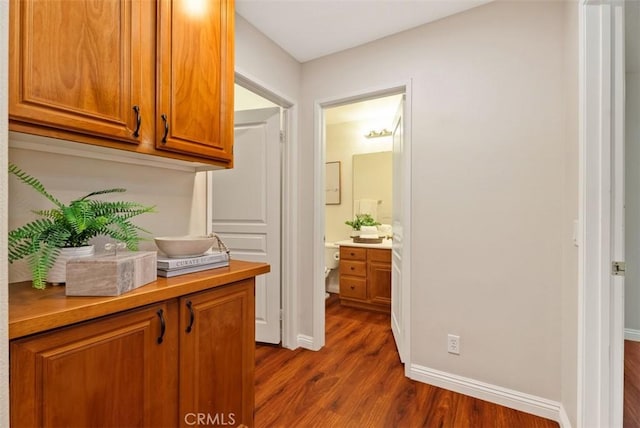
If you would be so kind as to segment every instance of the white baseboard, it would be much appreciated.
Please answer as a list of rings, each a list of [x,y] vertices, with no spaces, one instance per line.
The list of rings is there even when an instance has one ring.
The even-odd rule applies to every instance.
[[[560,411],[559,418],[558,423],[559,421],[560,428],[572,428],[572,426],[566,410],[562,404],[560,404]]]
[[[637,341],[640,342],[640,330],[630,329],[625,329],[625,340]]]
[[[314,338],[310,336],[299,334],[297,337],[297,342],[300,347],[311,350],[316,350],[319,348],[315,347]]]
[[[415,380],[463,394],[511,408],[555,421],[561,424],[561,428],[570,428],[569,420],[560,403],[555,401],[490,384],[418,365],[411,364],[409,377]]]

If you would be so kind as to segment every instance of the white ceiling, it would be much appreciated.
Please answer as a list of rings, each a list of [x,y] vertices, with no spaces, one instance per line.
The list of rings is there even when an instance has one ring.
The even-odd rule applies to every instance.
[[[487,3],[492,0],[236,0],[236,11],[249,22],[300,62],[305,62],[313,59],[360,45]]]

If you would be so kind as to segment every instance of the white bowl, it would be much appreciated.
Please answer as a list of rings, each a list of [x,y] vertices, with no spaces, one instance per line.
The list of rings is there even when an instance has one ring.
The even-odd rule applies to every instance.
[[[181,236],[171,237],[158,237],[154,238],[157,247],[165,254],[169,257],[192,257],[199,256],[203,254],[212,247],[216,239],[215,237],[201,236]]]

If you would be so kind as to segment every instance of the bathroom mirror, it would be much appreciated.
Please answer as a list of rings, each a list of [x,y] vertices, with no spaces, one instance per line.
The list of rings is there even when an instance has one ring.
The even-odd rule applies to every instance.
[[[353,155],[352,163],[353,181],[353,215],[373,209],[376,212],[368,212],[379,222],[383,224],[391,224],[392,220],[392,152],[382,152]]]

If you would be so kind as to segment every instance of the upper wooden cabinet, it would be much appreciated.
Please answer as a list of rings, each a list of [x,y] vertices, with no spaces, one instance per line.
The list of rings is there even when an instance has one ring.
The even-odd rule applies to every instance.
[[[234,54],[234,0],[81,0],[73,1],[51,0],[13,0],[10,5],[10,51],[9,114],[11,130],[149,154],[228,167],[232,167]]]
[[[137,122],[133,106],[140,106],[142,95],[141,47],[140,2],[124,0],[89,1],[13,1],[10,8],[11,22],[10,74],[10,118],[36,124],[107,137],[136,144],[141,139],[134,135]]]
[[[159,24],[158,75],[158,104],[157,133],[160,137],[156,143],[157,148],[187,153],[197,153],[202,156],[232,161],[233,123],[233,93],[234,73],[233,64],[234,50],[233,35],[234,21],[233,2],[204,0],[163,0],[160,4]]]

